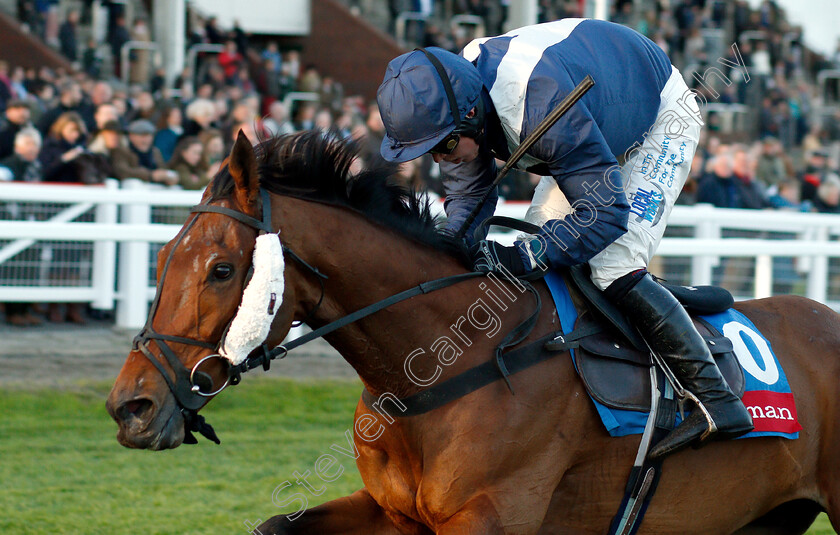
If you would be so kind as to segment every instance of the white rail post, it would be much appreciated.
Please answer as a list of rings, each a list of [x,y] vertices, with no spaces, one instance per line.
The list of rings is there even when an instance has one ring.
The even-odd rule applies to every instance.
[[[758,299],[772,296],[773,272],[773,263],[772,256],[768,255],[757,255],[756,258],[754,286],[754,298]]]
[[[150,247],[149,242],[143,241],[121,242],[120,248],[119,273],[119,298],[116,317],[116,326],[123,328],[138,328],[144,325],[148,310],[148,280]],[[125,204],[123,208],[123,222],[130,224],[151,224],[151,206],[146,204]],[[122,182],[122,188],[132,190],[142,190],[147,188],[145,183],[137,179],[129,179]]]
[[[92,308],[100,310],[110,310],[114,308],[116,271],[116,241],[94,241],[93,249],[92,284],[95,294],[95,300],[91,302]],[[118,222],[118,209],[116,203],[101,203],[96,206],[95,213],[95,220],[97,224],[114,224]],[[104,184],[105,190],[114,191],[119,190],[119,182],[114,179],[107,179]]]
[[[807,297],[822,303],[826,302],[828,283],[828,257],[824,255],[814,255],[812,258],[807,284]],[[828,242],[829,238],[829,230],[825,225],[815,229],[812,238],[814,241],[823,242]]]
[[[692,257],[691,270],[691,285],[712,285],[712,273],[713,267],[719,263],[719,257],[712,255],[704,255],[698,254]],[[720,227],[714,220],[714,209],[710,206],[699,206],[694,208],[697,212],[697,223],[694,237],[697,239],[720,239]]]

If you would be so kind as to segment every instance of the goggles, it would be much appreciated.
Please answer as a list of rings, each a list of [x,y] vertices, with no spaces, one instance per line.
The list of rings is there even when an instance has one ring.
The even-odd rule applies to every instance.
[[[431,154],[450,155],[457,147],[460,140],[460,135],[454,133],[447,136],[428,151]]]

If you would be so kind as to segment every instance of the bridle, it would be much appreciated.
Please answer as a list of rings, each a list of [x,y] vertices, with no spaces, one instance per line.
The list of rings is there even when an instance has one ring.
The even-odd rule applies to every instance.
[[[168,255],[159,278],[154,299],[151,305],[146,323],[133,342],[133,349],[140,351],[158,370],[175,398],[185,421],[185,434],[184,443],[191,444],[198,443],[191,431],[196,431],[218,444],[219,440],[211,426],[197,412],[206,402],[208,398],[216,395],[230,384],[237,384],[240,379],[240,374],[230,374],[222,385],[214,390],[211,376],[199,369],[205,362],[214,358],[228,363],[219,353],[230,325],[229,323],[218,343],[214,343],[191,338],[158,333],[153,329],[152,324],[160,299],[167,272],[175,251],[180,243],[196,222],[200,213],[216,213],[230,217],[258,231],[258,235],[272,232],[270,198],[268,192],[261,188],[260,195],[262,202],[262,221],[239,211],[220,206],[204,204],[191,207],[191,213],[196,214],[180,232]],[[190,369],[184,366],[171,348],[168,342],[198,347],[215,351],[211,354],[203,357]],[[302,259],[284,244],[282,251],[317,277],[321,287],[321,296],[315,306],[307,315],[306,322],[313,316],[323,301],[325,290],[324,280],[328,277]],[[153,354],[148,343],[154,341],[174,374],[174,382],[159,359]],[[254,268],[252,264],[244,283],[246,287]]]
[[[260,188],[262,204],[262,221],[239,211],[220,206],[204,204],[191,207],[191,213],[197,214],[181,231],[171,249],[162,269],[146,323],[133,342],[133,348],[140,351],[159,371],[173,395],[184,418],[185,444],[196,444],[197,440],[191,432],[196,432],[216,443],[221,443],[214,430],[197,411],[212,397],[228,386],[238,384],[243,373],[260,366],[265,370],[269,369],[271,360],[283,358],[293,349],[409,298],[430,293],[467,280],[488,275],[482,271],[463,273],[425,282],[367,306],[312,331],[286,344],[282,344],[272,349],[264,343],[258,347],[242,362],[232,366],[218,353],[231,324],[227,325],[218,343],[158,333],[151,326],[158,306],[165,278],[175,250],[195,223],[200,213],[215,213],[230,217],[258,231],[258,235],[272,233],[270,196],[267,191]],[[496,351],[496,366],[503,379],[510,385],[507,378],[509,374],[501,358],[501,349],[520,343],[534,327],[541,306],[539,295],[527,282],[525,278],[520,278],[536,300],[536,310],[506,337]],[[189,370],[183,365],[167,342],[204,348],[215,352],[202,358]],[[306,323],[313,318],[324,299],[326,276],[283,244],[282,251],[316,277],[321,287],[321,294],[317,303],[301,323]],[[198,368],[205,362],[214,358],[221,360],[227,367],[228,376],[222,386],[213,391],[212,377]],[[147,343],[153,339],[175,375],[174,383],[158,357],[153,354]],[[252,264],[243,289],[253,269]]]

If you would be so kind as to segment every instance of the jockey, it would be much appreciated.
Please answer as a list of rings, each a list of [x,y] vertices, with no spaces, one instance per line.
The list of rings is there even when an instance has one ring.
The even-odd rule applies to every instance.
[[[734,438],[754,429],[750,415],[725,382],[704,341],[677,300],[647,273],[646,267],[661,240],[671,209],[687,178],[703,122],[693,95],[665,53],[643,35],[617,24],[590,19],[567,19],[521,28],[501,36],[474,40],[458,55],[436,48],[415,50],[393,59],[376,96],[387,132],[380,149],[385,160],[403,163],[430,152],[443,171],[449,231],[457,231],[496,177],[495,159],[506,160],[527,136],[581,80],[590,74],[596,83],[516,164],[542,176],[525,219],[542,227],[538,235],[522,237],[510,248],[484,239],[471,246],[477,270],[500,265],[516,275],[588,262],[593,283],[629,317],[651,348],[667,362],[697,407],[687,418],[650,452],[651,459],[710,439]],[[494,190],[467,234],[470,241],[474,227],[493,214],[498,196]]]

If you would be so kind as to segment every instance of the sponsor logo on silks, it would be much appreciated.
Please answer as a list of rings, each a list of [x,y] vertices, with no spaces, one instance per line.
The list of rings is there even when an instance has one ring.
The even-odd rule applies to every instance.
[[[636,222],[648,221],[652,227],[657,225],[661,219],[665,208],[664,197],[664,193],[660,187],[655,183],[651,182],[648,188],[639,187],[635,192],[629,195],[630,201],[630,212],[636,216]]]

